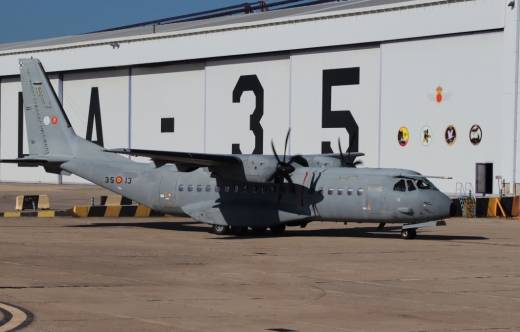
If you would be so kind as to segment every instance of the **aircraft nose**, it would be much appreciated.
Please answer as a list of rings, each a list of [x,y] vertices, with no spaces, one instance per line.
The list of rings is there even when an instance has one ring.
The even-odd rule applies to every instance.
[[[440,219],[447,218],[451,217],[451,211],[455,208],[454,204],[450,198],[446,195],[442,193],[439,193],[443,196],[439,198],[440,218]]]

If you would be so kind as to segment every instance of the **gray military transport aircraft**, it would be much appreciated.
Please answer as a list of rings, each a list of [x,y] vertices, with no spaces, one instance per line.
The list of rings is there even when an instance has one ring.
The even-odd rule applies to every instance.
[[[437,189],[426,177],[414,171],[401,169],[356,168],[355,158],[363,153],[344,153],[334,154],[286,156],[289,132],[286,137],[284,153],[281,158],[272,145],[274,155],[229,155],[124,149],[107,150],[76,135],[38,59],[20,59],[20,71],[30,155],[18,159],[0,160],[5,163],[16,163],[20,166],[42,166],[50,173],[75,174],[100,186],[157,210],[174,215],[187,215],[197,221],[212,225],[215,234],[243,234],[250,229],[256,233],[265,232],[268,228],[275,234],[282,233],[287,226],[304,226],[311,221],[326,221],[372,223],[397,223],[402,225],[401,234],[405,239],[415,238],[417,228],[444,224],[444,218],[449,217],[451,200]],[[140,163],[131,160],[127,155],[149,157],[154,163]]]

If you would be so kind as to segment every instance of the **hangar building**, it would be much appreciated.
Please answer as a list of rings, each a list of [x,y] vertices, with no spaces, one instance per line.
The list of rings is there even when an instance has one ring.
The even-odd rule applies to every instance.
[[[476,163],[492,163],[495,194],[499,189],[494,177],[499,176],[507,183],[520,182],[520,159],[518,146],[519,4],[516,0],[354,0],[330,2],[300,7],[171,23],[153,23],[88,34],[28,42],[0,45],[0,158],[14,158],[27,151],[18,73],[18,58],[37,57],[42,61],[77,133],[110,148],[126,147],[164,150],[221,153],[270,153],[271,138],[281,150],[288,127],[292,129],[290,153],[315,153],[337,151],[337,139],[341,137],[343,148],[352,143],[351,150],[365,152],[364,167],[396,167],[412,169],[428,175],[452,176],[453,180],[437,180],[436,184],[447,193],[475,192]],[[47,174],[40,168],[25,168],[4,164],[0,168],[0,181],[74,183],[84,181],[76,177]]]

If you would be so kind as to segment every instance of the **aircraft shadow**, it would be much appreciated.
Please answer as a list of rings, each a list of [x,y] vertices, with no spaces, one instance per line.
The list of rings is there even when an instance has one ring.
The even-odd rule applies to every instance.
[[[208,232],[210,227],[203,227],[199,222],[189,221],[185,222],[139,222],[117,223],[98,223],[79,225],[73,225],[67,227],[88,228],[99,228],[122,227],[136,227],[152,229],[169,230],[175,231],[192,232]]]
[[[388,227],[383,230],[378,230],[374,227],[360,227],[358,228],[316,229],[311,230],[299,229],[295,228],[293,229],[289,228],[281,235],[272,234],[268,232],[264,234],[257,235],[253,234],[249,234],[245,236],[235,236],[231,235],[226,237],[220,237],[229,240],[245,240],[253,238],[266,237],[329,237],[362,238],[375,238],[396,239],[401,240],[400,235],[400,227]],[[443,235],[427,233],[421,233],[419,229],[417,238],[412,241],[423,240],[448,241],[465,240],[488,240],[488,237],[476,236],[452,235]]]
[[[260,238],[287,237],[328,237],[377,238],[400,239],[400,226],[389,226],[383,230],[379,230],[374,227],[342,228],[312,229],[288,228],[285,233],[279,235],[268,232],[261,234],[257,234],[249,233],[245,235],[239,235],[215,236],[215,239],[236,240],[244,240]],[[210,227],[194,221],[158,222],[150,222],[105,223],[98,223],[68,226],[68,227],[89,228],[131,227],[188,232],[210,232]],[[424,233],[419,230],[418,235],[415,241],[420,240],[450,241],[465,240],[488,240],[488,237],[476,236],[454,235],[444,235],[429,233]]]

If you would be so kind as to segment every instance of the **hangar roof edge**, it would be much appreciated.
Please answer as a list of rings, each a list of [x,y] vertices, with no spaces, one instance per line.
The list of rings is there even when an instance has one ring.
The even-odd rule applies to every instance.
[[[101,44],[128,42],[158,39],[163,38],[169,38],[238,29],[259,27],[267,25],[292,24],[313,20],[333,19],[343,15],[366,15],[375,14],[382,11],[400,10],[421,7],[442,5],[460,2],[471,2],[476,0],[345,0],[347,1],[332,2],[296,8],[284,9],[259,13],[229,16],[193,21],[136,27],[111,31],[96,32],[87,34],[66,36],[39,40],[0,44],[0,56],[66,49],[71,48],[95,46]]]

